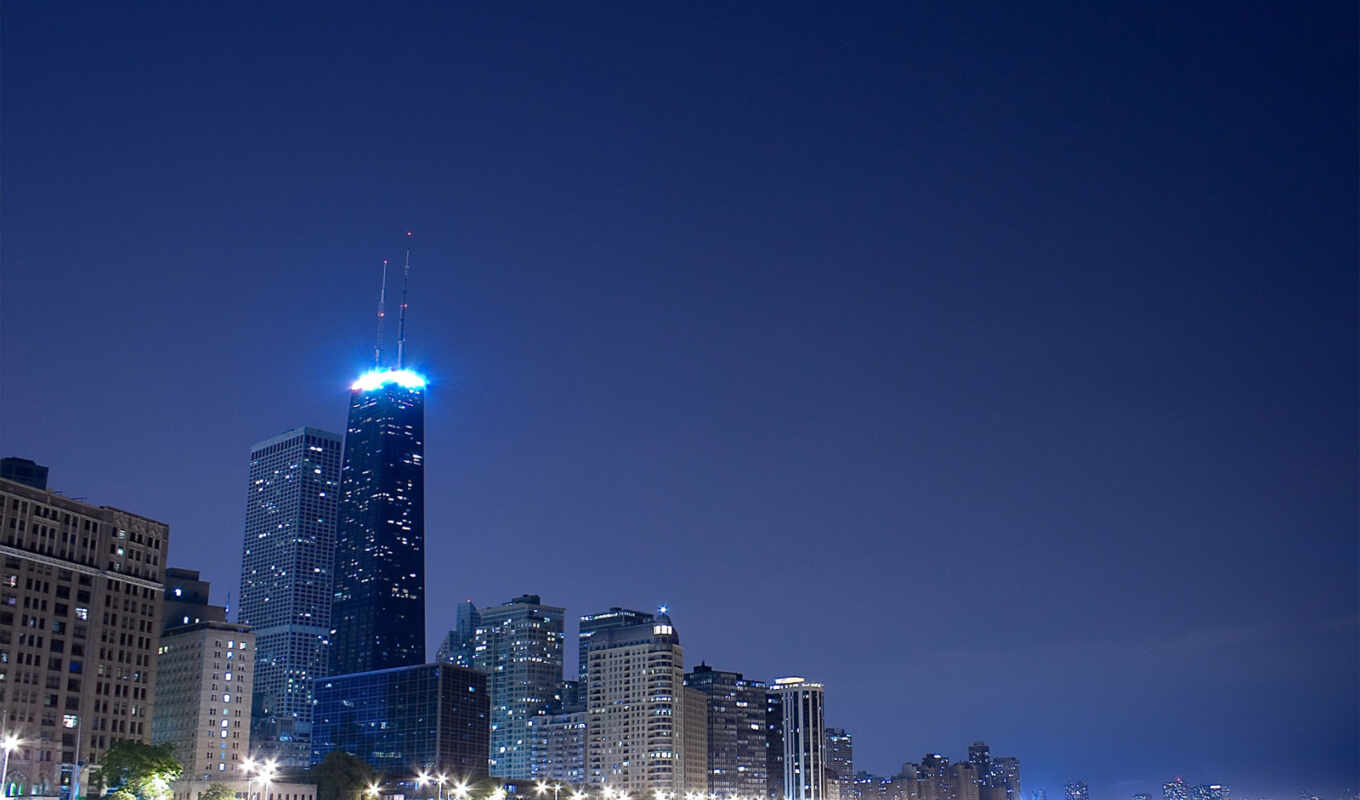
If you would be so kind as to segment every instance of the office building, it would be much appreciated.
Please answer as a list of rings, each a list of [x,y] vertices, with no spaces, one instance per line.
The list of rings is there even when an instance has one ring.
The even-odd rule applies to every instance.
[[[576,787],[587,783],[585,762],[587,714],[583,711],[538,716],[530,723],[534,733],[533,772],[539,779],[565,783]]]
[[[685,676],[685,685],[707,696],[707,792],[722,797],[757,797],[765,793],[767,785],[765,724],[767,685],[762,681],[746,679],[741,673],[717,670],[702,663]]]
[[[37,489],[46,490],[49,470],[47,466],[41,465],[29,459],[16,457],[5,457],[0,459],[0,478],[24,484]]]
[[[1190,791],[1191,800],[1230,800],[1230,792],[1227,786],[1216,784],[1204,784],[1193,787]]]
[[[489,705],[486,674],[448,664],[429,664],[326,677],[316,681],[312,736],[312,764],[320,763],[333,749],[354,754],[375,770],[394,779],[408,780],[419,770],[442,772],[468,780],[487,776],[489,749]]]
[[[769,691],[782,700],[783,755],[783,793],[786,800],[823,800],[825,788],[825,753],[824,696],[823,686],[800,677],[776,678]]]
[[[250,626],[256,637],[256,672],[253,696],[253,754],[274,758],[288,767],[308,764],[312,701],[312,680],[327,672],[341,448],[338,434],[303,426],[255,444],[250,450],[237,621]]]
[[[683,772],[680,785],[693,788],[697,792],[702,792],[709,783],[711,774],[708,760],[709,744],[707,720],[708,712],[708,696],[703,692],[690,687],[682,687],[680,693],[684,710],[681,741],[682,741],[681,760]]]
[[[175,568],[166,568],[164,582],[165,588],[164,595],[163,630],[204,622],[226,622],[228,612],[224,606],[211,605],[209,599],[210,583],[201,579],[199,571]]]
[[[767,778],[766,793],[767,800],[783,800],[784,792],[783,751],[784,744],[783,721],[783,700],[781,696],[767,691],[765,724],[766,743],[766,774]]]
[[[1176,776],[1170,781],[1163,785],[1163,800],[1189,800],[1190,797],[1189,788],[1181,776]]]
[[[578,648],[578,681],[582,688],[589,686],[588,675],[589,660],[587,654],[589,642],[597,632],[608,628],[640,625],[652,622],[654,614],[617,607],[612,607],[607,611],[579,617]]]
[[[829,800],[849,800],[854,790],[853,736],[842,728],[826,728],[826,789]]]
[[[425,658],[425,607],[423,413],[425,378],[400,366],[396,369],[376,369],[363,375],[352,385],[341,475],[341,490],[335,564],[335,588],[331,616],[331,674],[349,674],[422,664]]]
[[[205,780],[215,777],[235,777],[250,753],[251,705],[254,667],[255,639],[248,626],[220,621],[201,621],[169,628],[162,634],[158,651],[159,668],[155,687],[155,711],[152,727],[152,744],[170,743],[184,769],[182,779]]]
[[[1090,800],[1087,784],[1083,781],[1078,781],[1069,783],[1065,786],[1065,800]]]
[[[640,797],[662,791],[682,796],[688,792],[707,792],[707,781],[695,779],[694,758],[702,761],[706,770],[707,753],[686,750],[698,739],[685,729],[688,724],[706,727],[706,717],[691,721],[696,705],[684,696],[683,649],[670,618],[663,612],[647,623],[595,629],[588,642],[587,773],[588,782]]]
[[[473,644],[473,667],[487,674],[491,719],[489,773],[501,779],[535,779],[533,752],[534,738],[532,723],[558,701],[563,678],[564,608],[542,605],[540,596],[525,594],[502,605],[482,609]]]
[[[164,565],[169,532],[165,524],[108,506],[95,506],[25,484],[0,478],[0,682],[0,705],[6,713],[5,728],[22,737],[22,745],[10,755],[7,779],[22,795],[70,796],[79,794],[87,776],[75,773],[74,764],[97,764],[113,741],[151,741],[157,641],[162,626]]]

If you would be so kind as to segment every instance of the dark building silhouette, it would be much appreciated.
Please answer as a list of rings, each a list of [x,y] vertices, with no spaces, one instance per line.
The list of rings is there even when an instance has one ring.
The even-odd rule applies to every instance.
[[[338,675],[422,664],[425,658],[424,555],[423,407],[425,378],[409,370],[376,369],[362,376],[352,387],[343,459],[332,612],[331,674]]]
[[[765,682],[745,679],[742,673],[716,670],[702,663],[685,676],[685,685],[707,695],[708,793],[720,796],[756,797],[764,793],[767,785],[765,720],[768,688]]]
[[[9,480],[24,484],[34,488],[47,490],[48,467],[38,464],[32,460],[16,457],[0,458],[0,477]]]
[[[318,763],[335,750],[352,753],[389,778],[408,780],[419,770],[441,772],[466,780],[488,775],[489,742],[489,700],[485,673],[449,664],[429,664],[326,677],[315,681],[312,735],[312,764]]]
[[[192,625],[202,622],[226,622],[226,607],[211,605],[209,600],[210,584],[200,578],[200,571],[175,568],[166,568],[165,573],[165,588],[163,624],[163,631],[168,631],[177,627]]]

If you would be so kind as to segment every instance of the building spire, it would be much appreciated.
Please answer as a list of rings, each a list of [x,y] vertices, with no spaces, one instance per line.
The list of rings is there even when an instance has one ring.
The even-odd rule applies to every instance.
[[[409,280],[412,232],[408,231],[404,259],[403,276],[397,347],[397,370],[404,369],[405,326],[408,303],[407,298],[407,290]]]
[[[375,368],[381,369],[385,307],[385,290],[387,274],[388,259],[383,259],[382,275],[378,300],[377,317],[377,332],[375,350]]]

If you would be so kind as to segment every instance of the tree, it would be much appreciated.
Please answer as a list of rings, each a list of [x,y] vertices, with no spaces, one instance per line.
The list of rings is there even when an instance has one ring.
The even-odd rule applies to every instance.
[[[230,789],[222,783],[213,783],[204,791],[199,796],[198,800],[235,800],[236,796],[235,792]]]
[[[377,780],[377,775],[367,764],[353,755],[342,751],[332,751],[318,764],[309,771],[309,780],[317,786],[316,800],[359,800],[364,789]]]
[[[109,748],[97,770],[95,785],[102,785],[114,791],[113,800],[130,800],[124,795],[129,795],[136,800],[171,800],[170,783],[178,778],[184,769],[175,757],[173,746],[169,744],[152,746],[130,741],[117,741]]]

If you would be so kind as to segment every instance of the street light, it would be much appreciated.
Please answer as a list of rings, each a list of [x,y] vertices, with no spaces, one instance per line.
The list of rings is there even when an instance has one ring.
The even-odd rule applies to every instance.
[[[453,792],[453,797],[457,800],[468,800],[469,796],[469,785],[464,781],[459,781],[454,785]]]
[[[365,790],[365,795],[372,798],[377,798],[379,794],[379,786],[375,783],[368,786]]]
[[[11,753],[18,748],[22,741],[15,733],[7,733],[0,740],[0,747],[3,751],[3,762],[0,766],[0,791],[6,796],[8,795],[7,784],[7,777],[8,763]]]
[[[439,800],[443,800],[443,789],[445,784],[448,779],[446,774],[440,773],[435,777],[435,782],[438,786],[438,790]]]
[[[431,781],[428,772],[422,770],[421,772],[417,774],[416,780],[417,788],[422,790]]]
[[[260,777],[264,784],[264,790],[262,800],[269,800],[269,792],[271,785],[277,774],[277,761],[274,759],[268,759],[260,769]]]

